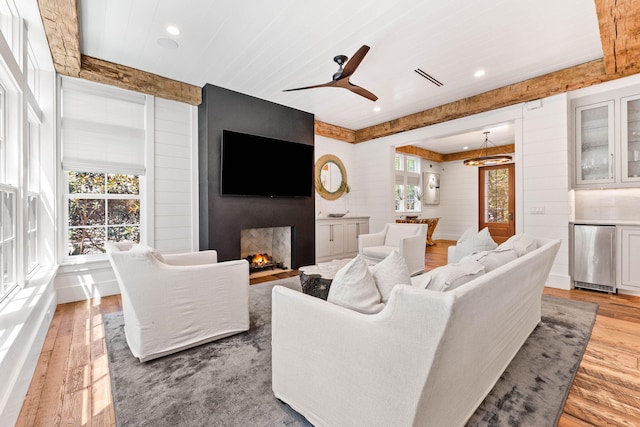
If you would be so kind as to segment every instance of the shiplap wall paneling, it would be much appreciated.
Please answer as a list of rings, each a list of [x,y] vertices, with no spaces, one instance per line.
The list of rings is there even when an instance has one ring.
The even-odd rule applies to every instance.
[[[551,286],[568,289],[570,285],[568,273],[568,223],[570,214],[568,188],[568,140],[567,97],[565,94],[543,99],[540,108],[530,109],[523,107],[522,176],[523,211],[522,216],[523,232],[536,236],[561,239],[562,243],[552,268],[548,284]],[[532,212],[542,210],[542,214]]]
[[[154,157],[155,224],[154,231],[156,249],[164,253],[190,252],[194,247],[192,228],[195,209],[193,205],[193,175],[192,171],[194,142],[192,132],[192,120],[197,120],[190,105],[155,97],[155,134]]]

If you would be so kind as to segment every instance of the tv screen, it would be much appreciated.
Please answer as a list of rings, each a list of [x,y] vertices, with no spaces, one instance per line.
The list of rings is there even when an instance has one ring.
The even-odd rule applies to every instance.
[[[310,145],[237,132],[229,130],[222,130],[220,190],[222,195],[283,197],[309,197],[313,195],[314,146]]]

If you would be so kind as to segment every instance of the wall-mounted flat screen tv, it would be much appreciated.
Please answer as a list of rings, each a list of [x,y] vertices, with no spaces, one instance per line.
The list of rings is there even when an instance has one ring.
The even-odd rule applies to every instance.
[[[220,191],[221,195],[281,197],[311,197],[313,192],[314,146],[310,145],[249,134],[228,130],[222,130],[221,157]]]

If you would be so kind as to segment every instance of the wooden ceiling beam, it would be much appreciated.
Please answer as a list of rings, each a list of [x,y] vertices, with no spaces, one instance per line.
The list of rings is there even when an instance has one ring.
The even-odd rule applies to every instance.
[[[80,39],[77,6],[77,0],[38,0],[38,4],[44,28],[47,38],[53,61],[56,72],[64,75],[78,77],[81,66],[80,47]]]
[[[406,146],[395,147],[395,151],[397,152],[416,156],[429,161],[440,162],[444,162],[444,155],[439,153],[435,152],[422,148],[410,145]]]
[[[355,131],[345,128],[327,123],[315,119],[314,128],[314,133],[317,135],[326,137],[350,143],[355,143]]]
[[[595,0],[604,59],[605,70],[607,74],[625,76],[640,72],[640,9],[637,0]]]
[[[441,163],[451,161],[464,160],[475,157],[484,156],[490,156],[504,154],[510,154],[515,152],[515,144],[509,144],[507,145],[489,147],[485,149],[468,150],[466,151],[444,154],[432,151],[419,147],[411,145],[396,147],[395,151],[397,152],[416,156],[428,161],[432,161]]]
[[[129,67],[84,55],[81,55],[81,68],[79,74],[81,78],[118,87],[168,99],[187,103],[193,105],[199,105],[202,101],[202,88]]]
[[[530,79],[436,107],[376,125],[361,129],[356,131],[356,143],[362,142],[448,121],[516,104],[535,100],[604,82],[621,76],[615,75],[609,75],[604,72],[603,60],[599,59]]]
[[[491,156],[503,154],[510,154],[515,152],[515,144],[511,144],[507,145],[488,147],[485,149],[479,149],[453,153],[447,154],[444,155],[444,162],[464,160],[476,157],[485,156]]]
[[[56,72],[62,75],[82,78],[89,80],[168,99],[187,103],[193,105],[199,105],[202,101],[202,88],[126,66],[83,55],[80,51],[80,39],[77,6],[77,0],[37,0]]]

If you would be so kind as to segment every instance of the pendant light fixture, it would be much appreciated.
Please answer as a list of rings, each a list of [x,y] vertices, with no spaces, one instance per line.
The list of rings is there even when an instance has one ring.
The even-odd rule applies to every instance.
[[[479,151],[480,156],[469,159],[463,161],[464,165],[471,166],[490,166],[502,164],[512,161],[512,157],[508,155],[487,155],[488,144],[490,143],[488,137],[489,131],[484,131],[485,139]],[[496,145],[492,143],[494,146]]]

